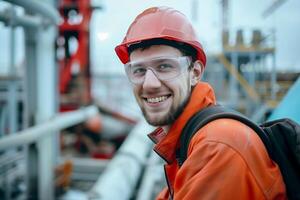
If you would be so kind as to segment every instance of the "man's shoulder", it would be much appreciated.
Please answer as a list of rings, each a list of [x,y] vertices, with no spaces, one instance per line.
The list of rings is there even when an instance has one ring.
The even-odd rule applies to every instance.
[[[231,119],[218,119],[209,123],[197,131],[191,142],[194,145],[198,143],[203,143],[212,142],[217,143],[224,144],[233,149],[239,152],[241,152],[250,147],[255,148],[259,147],[259,149],[264,148],[262,142],[259,137],[254,130],[249,127],[241,122],[237,120]]]

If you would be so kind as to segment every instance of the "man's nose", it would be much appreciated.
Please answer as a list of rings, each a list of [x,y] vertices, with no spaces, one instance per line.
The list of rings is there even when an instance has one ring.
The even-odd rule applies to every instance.
[[[143,89],[148,89],[159,88],[161,86],[161,82],[157,77],[154,72],[150,69],[149,68],[146,72],[145,77],[143,84]]]

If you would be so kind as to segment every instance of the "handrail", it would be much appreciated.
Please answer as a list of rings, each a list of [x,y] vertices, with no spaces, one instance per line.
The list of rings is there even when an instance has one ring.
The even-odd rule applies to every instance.
[[[12,20],[10,13],[3,11],[5,12],[0,12],[0,21],[2,21],[6,24],[8,24],[12,21],[11,20],[14,22],[12,22],[13,24],[11,25],[16,26],[32,27],[34,28],[42,25],[43,23],[42,18],[37,16],[24,15],[20,16],[16,15],[12,17],[15,19]]]
[[[90,106],[88,107],[79,109],[79,110],[59,114],[52,119],[49,120],[35,126],[19,132],[0,138],[0,150],[7,149],[5,148],[15,147],[23,145],[32,143],[36,141],[40,138],[53,133],[54,132],[81,122],[85,120],[89,117],[95,116],[98,112],[97,108],[94,106]]]
[[[125,200],[130,199],[138,182],[140,176],[147,160],[147,158],[152,148],[152,144],[150,140],[144,135],[153,130],[153,127],[147,124],[146,120],[141,120],[133,129],[130,133],[117,152],[105,169],[92,188],[87,194],[89,200]]]
[[[61,18],[58,11],[53,7],[52,6],[47,4],[40,1],[34,0],[3,0],[13,4],[14,4],[22,7],[31,12],[37,13],[41,15],[50,20],[50,22],[56,25],[57,25],[61,22]]]

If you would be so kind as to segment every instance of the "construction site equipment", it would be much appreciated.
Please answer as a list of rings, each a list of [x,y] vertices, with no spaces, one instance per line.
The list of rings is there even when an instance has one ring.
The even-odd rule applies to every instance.
[[[58,6],[59,12],[63,19],[63,21],[59,26],[59,35],[56,42],[57,48],[57,57],[59,65],[59,72],[60,78],[59,89],[61,97],[60,100],[60,110],[62,111],[73,110],[85,105],[92,103],[90,73],[90,52],[89,48],[90,42],[90,30],[89,25],[92,13],[93,7],[90,0],[81,0],[77,1],[69,0],[61,0]]]
[[[35,169],[35,174],[29,174],[28,178],[33,185],[28,185],[29,194],[28,198],[34,198],[43,199],[45,196],[48,199],[54,199],[54,171],[55,161],[53,153],[53,150],[56,146],[53,145],[53,136],[58,133],[59,130],[83,121],[92,116],[96,115],[99,111],[94,107],[90,107],[76,111],[60,114],[51,120],[45,122],[12,135],[7,136],[0,138],[0,151],[6,150],[17,147],[26,145],[29,149],[29,154],[33,154],[32,156],[28,156],[28,163],[31,169]],[[36,146],[32,146],[31,144],[36,144]]]
[[[45,137],[55,132],[64,128],[78,123],[84,121],[90,117],[96,115],[98,112],[97,108],[93,106],[88,107],[80,109],[81,110],[76,111],[57,114],[57,116],[50,120],[37,125],[31,128],[21,131],[16,134],[3,137],[0,140],[0,151],[8,148],[12,148],[16,146],[19,146],[33,143],[33,142],[38,140],[43,137]]]
[[[155,199],[158,193],[162,191],[163,187],[167,185],[164,174],[164,170],[163,166],[164,162],[163,161],[156,153],[156,152],[152,151],[147,162],[146,166],[145,171],[142,177],[142,181],[137,193],[136,198],[136,199],[141,200],[151,200]]]
[[[49,119],[54,115],[56,107],[55,96],[55,76],[54,51],[53,47],[56,25],[60,22],[60,17],[57,11],[53,6],[54,0],[46,0],[42,2],[34,0],[25,1],[13,0],[7,0],[10,6],[8,11],[11,15],[5,15],[6,24],[11,31],[10,44],[10,58],[8,79],[10,83],[7,86],[8,97],[1,98],[1,104],[7,105],[7,114],[4,108],[5,115],[1,115],[1,119],[9,119],[7,128],[4,128],[4,134],[1,138],[0,146],[1,152],[0,156],[5,158],[13,156],[11,152],[24,155],[24,159],[14,162],[13,165],[20,166],[26,166],[23,170],[23,178],[22,183],[26,185],[25,198],[33,197],[38,197],[38,194],[49,197],[49,199],[53,198],[53,187],[49,187],[52,183],[52,170],[53,156],[57,151],[55,134],[51,136],[47,135],[37,143],[26,145],[22,144],[25,140],[15,138],[17,133],[24,133],[20,130],[33,126]],[[17,74],[16,65],[16,42],[17,38],[15,32],[16,26],[22,26],[24,33],[24,48],[24,61],[21,66],[25,68],[23,75]],[[5,188],[4,195],[7,200],[14,198],[12,191],[5,189],[16,185],[18,170],[11,177],[9,171],[4,172],[3,177],[10,177],[4,181]],[[24,14],[17,16],[17,6],[24,7]],[[37,166],[41,167],[44,176],[37,176],[39,168]],[[14,144],[19,141],[19,146],[10,146],[10,141]],[[20,93],[21,99],[17,98]],[[24,15],[24,19],[20,18]],[[19,80],[22,84],[18,84]],[[12,177],[16,178],[13,181]],[[47,75],[46,79],[43,77]]]
[[[44,20],[47,20],[52,24],[58,25],[60,23],[61,19],[57,10],[50,6],[50,4],[49,4],[35,0],[25,0],[27,1],[19,0],[4,0],[12,4],[20,6],[24,8],[28,11],[32,13],[35,13],[44,17]]]
[[[225,68],[239,83],[249,96],[254,102],[256,102],[260,101],[260,98],[256,91],[253,88],[248,82],[237,70],[228,60],[224,55],[225,54],[221,54],[217,56],[219,57],[218,58],[221,63],[222,63]]]
[[[133,129],[118,151],[109,163],[104,171],[88,194],[88,199],[107,200],[126,200],[131,198],[146,161],[152,147],[151,142],[146,136],[145,138],[145,133],[149,132],[154,128],[147,124],[144,120],[141,120]]]
[[[219,101],[228,106],[238,110],[250,117],[258,112],[267,109],[262,109],[267,103],[269,108],[273,108],[277,103],[270,103],[273,102],[278,102],[278,90],[275,54],[275,37],[273,31],[262,33],[261,30],[251,30],[252,36],[251,42],[246,43],[244,40],[244,34],[245,30],[238,28],[234,44],[229,43],[230,37],[229,31],[224,30],[222,35],[223,41],[223,49],[221,54],[211,55],[209,60],[211,67],[207,69],[203,79],[210,82],[215,89],[216,94]],[[263,85],[259,85],[261,80],[265,80]],[[269,71],[266,69],[267,59]]]

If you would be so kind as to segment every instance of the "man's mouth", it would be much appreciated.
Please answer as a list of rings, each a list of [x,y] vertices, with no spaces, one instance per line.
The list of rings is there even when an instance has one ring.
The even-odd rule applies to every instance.
[[[157,103],[162,102],[168,99],[171,95],[167,95],[163,96],[155,97],[148,98],[144,98],[146,102],[151,103]]]

